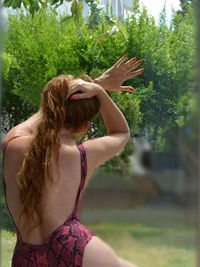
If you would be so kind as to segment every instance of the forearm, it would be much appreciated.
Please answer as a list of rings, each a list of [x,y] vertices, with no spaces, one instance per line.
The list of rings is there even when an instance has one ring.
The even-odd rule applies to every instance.
[[[108,89],[107,84],[106,86],[105,80],[104,80],[99,77],[95,79],[94,78],[93,83],[95,83],[101,86],[104,90]]]
[[[100,112],[104,121],[108,134],[119,132],[122,133],[126,133],[130,136],[130,132],[128,124],[123,114],[117,106],[109,96],[103,89],[99,89],[101,90],[98,90],[97,96],[100,103]]]

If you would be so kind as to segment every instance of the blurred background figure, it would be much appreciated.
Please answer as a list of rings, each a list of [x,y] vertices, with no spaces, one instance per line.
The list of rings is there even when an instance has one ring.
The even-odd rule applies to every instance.
[[[135,149],[134,151],[132,163],[133,163],[133,173],[138,174],[145,174],[149,171],[152,170],[152,157],[151,146],[147,139],[146,139],[143,137],[139,136],[139,134],[135,134],[133,138],[134,145]]]

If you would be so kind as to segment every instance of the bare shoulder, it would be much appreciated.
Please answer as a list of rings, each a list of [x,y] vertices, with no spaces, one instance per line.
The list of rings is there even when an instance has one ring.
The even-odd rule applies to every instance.
[[[30,144],[33,138],[33,136],[17,136],[15,135],[8,138],[5,138],[2,143],[3,148],[6,149],[6,153],[7,155],[11,155],[12,154],[17,155],[17,151],[18,152],[24,153],[26,151]]]
[[[16,138],[25,137],[29,136],[30,138],[30,134],[27,129],[28,128],[26,128],[20,124],[16,126],[9,130],[4,136],[2,141],[1,142],[2,149],[4,150],[4,149],[10,141],[16,139]]]

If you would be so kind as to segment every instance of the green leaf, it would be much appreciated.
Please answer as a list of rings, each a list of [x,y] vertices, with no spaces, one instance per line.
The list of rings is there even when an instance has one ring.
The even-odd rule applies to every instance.
[[[27,8],[29,4],[29,0],[23,0],[22,2],[25,8]]]
[[[55,6],[55,8],[57,8],[61,5],[63,4],[63,0],[60,0]]]
[[[78,2],[75,0],[74,0],[71,6],[71,12],[73,16],[77,13],[78,7]]]
[[[37,0],[32,0],[33,2],[33,4],[35,11],[38,11],[40,8],[39,4]]]
[[[46,9],[48,6],[47,2],[43,0],[40,0],[40,2],[42,6],[42,8]]]
[[[13,3],[13,0],[4,0],[3,6],[6,7],[11,7]]]
[[[22,7],[21,6],[22,1],[20,0],[14,0],[12,6],[14,9]]]
[[[57,4],[60,0],[52,0],[50,1],[51,5],[53,5]]]
[[[71,20],[72,18],[72,16],[68,16],[64,17],[62,20],[61,18],[61,23],[67,22]]]

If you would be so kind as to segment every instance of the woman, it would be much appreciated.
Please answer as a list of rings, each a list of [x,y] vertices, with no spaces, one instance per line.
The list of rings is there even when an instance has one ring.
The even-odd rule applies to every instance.
[[[135,91],[130,87],[121,87],[121,83],[126,80],[142,73],[144,69],[131,72],[142,63],[134,58],[124,63],[128,55],[125,55],[110,69],[95,81],[90,82],[68,75],[61,75],[52,79],[44,88],[41,97],[40,109],[37,113],[26,121],[16,126],[6,135],[3,143],[4,149],[4,183],[7,204],[17,232],[17,241],[12,260],[12,267],[40,266],[97,267],[130,267],[136,266],[118,257],[111,247],[104,242],[90,230],[80,223],[79,216],[79,208],[83,192],[89,183],[95,169],[123,150],[130,137],[129,127],[122,113],[105,91],[102,86],[109,86],[110,90],[120,89],[124,91]],[[79,143],[74,140],[73,137],[88,130],[91,120],[100,112],[104,121],[108,134],[103,137],[96,138]]]

